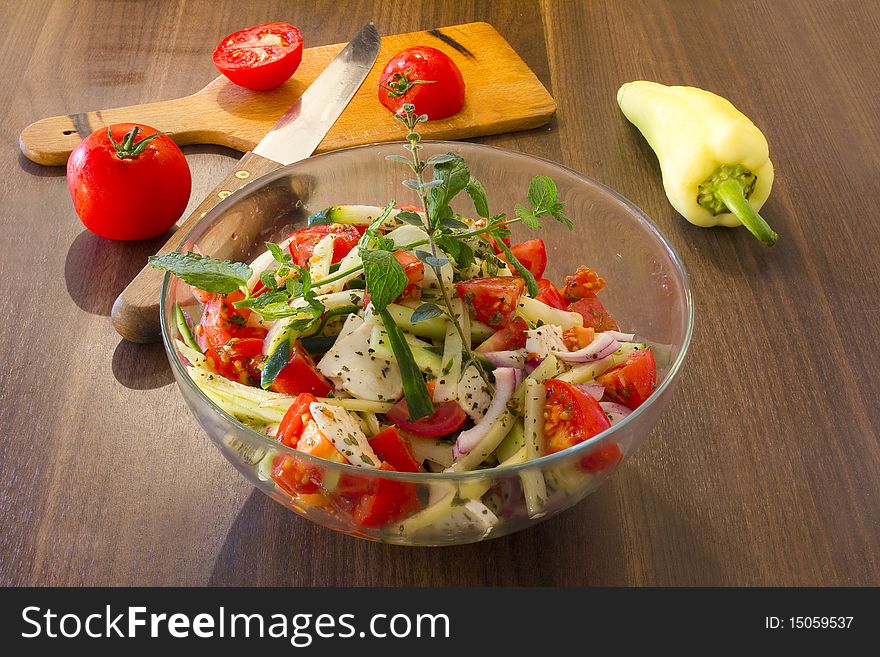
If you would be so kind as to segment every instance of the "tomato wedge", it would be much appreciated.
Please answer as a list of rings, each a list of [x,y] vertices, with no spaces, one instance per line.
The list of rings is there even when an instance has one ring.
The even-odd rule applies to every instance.
[[[358,525],[366,527],[378,527],[401,519],[419,508],[419,504],[416,487],[413,483],[381,479],[377,479],[372,492],[364,494],[358,499],[352,513],[352,517]],[[393,471],[396,469],[384,461],[378,469],[386,471]]]
[[[579,465],[580,469],[592,473],[599,473],[615,466],[622,460],[623,455],[621,449],[615,442],[608,440],[598,446],[580,460]]]
[[[303,42],[301,33],[294,25],[281,22],[269,22],[233,33],[224,38],[216,47],[213,53],[213,62],[220,72],[236,85],[255,90],[268,90],[279,86],[289,79],[300,65],[303,52]]]
[[[422,470],[421,465],[415,458],[410,441],[402,436],[395,427],[391,426],[381,431],[370,439],[369,443],[379,458],[386,462],[396,470],[402,472],[418,472]]]
[[[394,252],[394,256],[403,267],[409,282],[407,286],[397,299],[404,300],[416,300],[421,298],[422,289],[424,281],[424,264],[414,255],[406,251],[400,250]]]
[[[547,259],[546,247],[543,239],[533,239],[510,247],[511,252],[522,265],[537,279],[541,277],[546,269]],[[502,252],[498,257],[510,264]]]
[[[559,291],[550,280],[541,278],[537,281],[539,293],[535,299],[547,305],[561,310],[565,309],[568,303]]]
[[[622,404],[632,409],[637,408],[647,399],[656,387],[657,377],[656,364],[651,348],[632,351],[624,362],[610,369],[595,379],[605,387],[605,397],[612,401]]]
[[[234,338],[256,338],[263,339],[267,333],[266,328],[246,326],[252,312],[248,309],[235,309],[232,304],[244,298],[244,294],[237,290],[227,295],[214,295],[210,296],[204,306],[201,320],[196,329],[196,337],[200,346],[203,350],[220,347],[226,344]]]
[[[260,380],[260,372],[257,366],[262,354],[263,338],[233,338],[225,344],[218,347],[210,347],[204,352],[208,363],[217,373],[226,378],[247,385],[254,385]]]
[[[524,291],[524,279],[517,277],[490,277],[467,280],[457,283],[456,288],[457,292],[476,319],[494,328],[499,328],[510,322],[516,310],[518,302]]]
[[[270,386],[270,390],[289,395],[297,395],[303,393],[310,393],[314,395],[324,397],[331,391],[332,385],[316,368],[313,359],[298,340],[292,347],[287,365],[282,368]]]
[[[583,318],[585,327],[592,328],[598,331],[619,330],[618,324],[595,295],[589,294],[567,306],[566,310],[579,313]]]
[[[587,393],[566,382],[550,378],[546,383],[547,399],[544,412],[545,421],[544,432],[546,453],[551,454],[580,443],[610,427],[610,422],[598,402]]]
[[[409,411],[405,399],[401,399],[386,414],[389,421],[404,431],[422,436],[434,437],[445,436],[457,430],[465,423],[467,416],[457,402],[453,401],[442,402],[434,405],[435,410],[433,414],[427,417],[412,421],[409,416]]]
[[[289,247],[294,263],[302,267],[307,267],[317,244],[328,235],[334,235],[332,264],[338,263],[354,248],[365,231],[367,227],[337,224],[322,224],[294,231],[290,236],[291,241]]]
[[[520,349],[525,347],[527,336],[528,324],[520,317],[514,316],[509,323],[499,329],[482,343],[477,347],[476,351],[482,353]]]
[[[306,422],[311,419],[310,409],[310,404],[317,401],[314,395],[307,393],[303,393],[298,395],[291,406],[287,410],[279,426],[276,436],[277,441],[289,447],[296,447]]]

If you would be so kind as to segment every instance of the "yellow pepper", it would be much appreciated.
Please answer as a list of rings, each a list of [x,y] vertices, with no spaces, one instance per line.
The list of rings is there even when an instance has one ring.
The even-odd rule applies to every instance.
[[[774,175],[767,142],[761,131],[726,99],[705,90],[693,87],[669,86],[647,81],[637,81],[623,84],[617,94],[618,103],[626,118],[639,129],[658,157],[665,191],[673,207],[692,224],[705,227],[721,225],[730,227],[743,225],[768,247],[775,243],[777,235],[758,213],[770,193]]]

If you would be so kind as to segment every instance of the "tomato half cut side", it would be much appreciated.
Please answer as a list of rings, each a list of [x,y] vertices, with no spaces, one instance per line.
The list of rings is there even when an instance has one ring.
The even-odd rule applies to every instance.
[[[567,306],[566,310],[580,314],[583,318],[584,322],[584,327],[592,328],[599,331],[619,330],[619,326],[614,318],[605,308],[597,296],[593,294],[589,294]]]
[[[566,276],[562,290],[562,295],[570,301],[576,301],[585,297],[594,295],[601,291],[605,285],[605,280],[590,268],[579,266],[574,275]]]
[[[302,267],[307,267],[317,245],[322,239],[329,235],[334,235],[333,250],[331,264],[337,264],[356,246],[366,227],[337,224],[321,224],[294,231],[290,236],[289,251],[293,258],[294,263]]]
[[[369,439],[369,444],[377,455],[396,470],[402,472],[418,472],[422,470],[421,465],[414,455],[411,444],[407,438],[401,435],[395,427],[391,426],[381,431]]]
[[[600,433],[612,425],[598,402],[587,393],[566,382],[550,378],[545,384],[547,397],[544,411],[545,423],[544,430],[546,453],[551,454],[580,443]]]
[[[212,295],[204,305],[202,317],[199,324],[196,328],[196,337],[200,347],[204,350],[221,347],[234,338],[257,338],[262,340],[268,332],[265,328],[247,326],[252,312],[246,308],[238,309],[234,308],[233,303],[244,298],[244,294],[237,290],[227,295]]]
[[[656,387],[657,381],[657,373],[655,360],[651,348],[632,351],[624,362],[611,368],[596,378],[597,383],[602,384],[605,388],[604,396],[611,401],[622,404],[632,409],[636,409],[647,400]]]
[[[301,32],[291,24],[279,22],[270,22],[239,31],[225,37],[216,47],[213,53],[213,61],[218,70],[232,82],[240,86],[255,90],[268,90],[278,87],[290,78],[300,65],[303,51],[303,42]]]
[[[262,356],[263,338],[233,338],[225,344],[218,347],[209,347],[205,352],[205,356],[209,365],[219,374],[225,378],[247,385],[254,385],[260,380],[260,371],[257,366]]]
[[[309,393],[323,398],[332,390],[332,385],[317,369],[312,358],[298,340],[292,346],[287,364],[280,370],[275,379],[270,385],[270,390],[289,395],[296,395],[302,393]]]

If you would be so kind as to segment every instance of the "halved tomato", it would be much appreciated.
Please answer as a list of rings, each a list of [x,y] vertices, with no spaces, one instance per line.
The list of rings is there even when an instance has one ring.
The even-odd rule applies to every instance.
[[[216,67],[233,83],[254,90],[268,90],[279,86],[291,77],[301,62],[303,51],[303,41],[300,31],[291,24],[279,22],[270,22],[236,32],[224,38],[216,47],[213,54],[213,60]]]
[[[619,330],[618,324],[595,295],[589,294],[567,306],[566,310],[579,313],[584,318],[584,326],[595,329],[597,331]]]
[[[216,348],[224,345],[234,338],[256,338],[263,339],[268,332],[265,328],[247,326],[252,311],[246,308],[234,309],[233,303],[244,298],[243,292],[237,290],[227,295],[212,295],[204,306],[201,320],[196,329],[196,337],[200,347],[204,350],[212,347]]]
[[[233,338],[225,344],[218,347],[208,347],[205,352],[207,362],[217,373],[226,378],[247,385],[254,385],[260,378],[260,371],[257,366],[262,355],[263,340],[259,338]]]
[[[656,363],[651,349],[647,348],[631,352],[624,362],[608,370],[595,380],[605,387],[605,397],[612,401],[622,404],[632,409],[637,408],[647,399],[656,387],[657,379]]]
[[[514,316],[509,323],[499,329],[492,335],[477,347],[476,351],[482,353],[498,351],[517,350],[525,347],[527,336],[528,325],[525,320],[518,316]]]
[[[545,424],[544,433],[546,453],[551,454],[580,443],[610,427],[610,422],[598,402],[587,393],[566,382],[550,378],[546,383],[547,400],[544,411]]]
[[[537,280],[539,292],[535,299],[547,305],[561,310],[565,309],[568,303],[552,282],[547,279],[541,278]]]
[[[290,235],[291,241],[289,247],[294,263],[302,267],[307,267],[316,246],[327,235],[334,235],[332,263],[338,263],[355,247],[365,231],[367,227],[338,224],[322,224],[297,230]]]
[[[510,321],[516,310],[518,302],[524,291],[524,279],[517,277],[491,277],[467,280],[457,283],[456,288],[457,292],[476,319],[492,327],[498,328],[503,326]]]
[[[522,265],[537,279],[541,277],[545,270],[547,262],[547,256],[545,242],[541,239],[534,239],[514,245],[510,248],[511,252]],[[503,253],[497,256],[510,264]]]
[[[298,340],[292,346],[287,364],[280,371],[270,386],[270,390],[284,394],[293,395],[308,393],[322,397],[326,396],[332,388],[332,384],[317,370],[311,356]]]
[[[605,287],[605,280],[592,270],[586,267],[580,266],[574,275],[566,276],[562,292],[565,297],[570,301],[575,301],[590,295],[595,295]]]

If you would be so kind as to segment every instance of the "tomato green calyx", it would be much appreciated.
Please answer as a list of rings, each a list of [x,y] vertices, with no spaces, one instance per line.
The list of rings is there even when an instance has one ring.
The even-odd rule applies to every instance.
[[[421,84],[433,84],[437,82],[436,80],[426,80],[416,79],[410,80],[409,76],[412,72],[412,66],[402,72],[394,73],[388,80],[388,85],[379,85],[387,91],[390,97],[394,98],[398,98],[406,95],[413,86]]]
[[[115,156],[120,159],[130,159],[136,157],[142,153],[153,139],[169,133],[160,132],[150,135],[136,142],[135,141],[140,131],[139,126],[134,126],[123,138],[121,142],[117,142],[114,138],[110,126],[107,131],[108,137],[116,152]]]
[[[699,205],[716,215],[726,212],[732,212],[751,233],[767,246],[774,246],[778,236],[747,200],[754,190],[757,178],[752,172],[741,165],[724,164],[719,166],[707,180],[700,184],[697,201]]]

